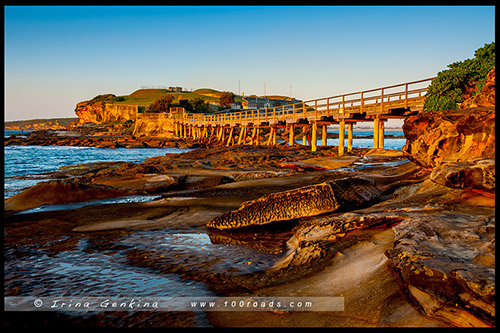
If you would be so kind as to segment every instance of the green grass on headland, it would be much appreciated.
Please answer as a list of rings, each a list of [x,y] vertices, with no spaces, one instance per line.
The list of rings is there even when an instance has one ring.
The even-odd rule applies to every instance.
[[[148,106],[155,101],[168,94],[174,96],[173,104],[179,103],[180,100],[187,100],[191,101],[195,99],[200,98],[208,102],[217,103],[219,102],[219,97],[222,92],[212,89],[202,88],[204,89],[198,89],[192,92],[172,92],[165,89],[139,89],[128,95],[118,96],[119,100],[111,102],[115,104],[146,106]],[[240,100],[238,97],[236,101]]]

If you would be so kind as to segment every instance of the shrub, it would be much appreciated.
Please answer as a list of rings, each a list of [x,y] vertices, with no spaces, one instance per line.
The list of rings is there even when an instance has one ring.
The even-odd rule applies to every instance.
[[[456,62],[448,65],[449,69],[439,72],[436,78],[432,82],[428,89],[424,106],[424,111],[430,112],[442,110],[456,110],[465,99],[480,92],[485,82],[487,75],[495,66],[495,43],[493,42],[475,51],[475,57],[472,59],[467,59],[461,62]]]
[[[152,103],[146,108],[145,112],[154,113],[168,113],[171,105],[174,99],[173,95],[169,94],[167,94]]]
[[[225,91],[221,93],[219,103],[222,107],[229,107],[235,100],[235,94],[231,92],[227,92]]]

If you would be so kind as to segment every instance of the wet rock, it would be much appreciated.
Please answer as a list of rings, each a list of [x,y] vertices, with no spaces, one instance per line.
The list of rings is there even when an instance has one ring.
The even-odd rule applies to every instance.
[[[110,186],[116,188],[126,189],[130,189],[147,192],[152,194],[166,191],[176,185],[178,180],[173,177],[166,175],[153,174],[145,175],[139,175],[133,176],[128,176],[109,178],[105,178],[93,181],[94,184]]]
[[[237,211],[232,211],[215,218],[206,225],[210,227],[220,229],[238,228],[253,225],[258,225],[316,215],[341,209],[353,209],[373,201],[379,197],[381,193],[373,180],[356,177],[354,178],[344,178],[288,191],[267,195],[255,200],[243,203]]]
[[[68,204],[124,196],[141,194],[139,191],[122,189],[118,189],[107,186],[79,183],[72,180],[54,180],[56,181],[41,182],[30,188],[5,200],[4,207],[6,211],[20,211],[37,207],[43,205],[51,205]]]

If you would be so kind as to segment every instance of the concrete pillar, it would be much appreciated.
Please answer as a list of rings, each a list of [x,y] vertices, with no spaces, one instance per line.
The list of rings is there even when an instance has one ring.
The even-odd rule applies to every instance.
[[[379,143],[378,147],[382,149],[384,148],[384,130],[385,124],[384,126],[384,121],[380,121],[379,132]]]
[[[347,151],[350,152],[352,151],[353,137],[353,123],[348,123],[348,146]]]
[[[326,146],[327,144],[327,125],[323,125],[325,126],[322,126],[322,146]]]
[[[378,148],[379,142],[379,125],[380,121],[378,117],[378,115],[374,120],[374,127],[373,131],[374,141],[374,147],[372,148]]]
[[[314,121],[312,127],[311,150],[312,152],[316,152],[317,148],[317,123],[315,122]]]
[[[306,131],[306,126],[303,126],[302,129],[303,135],[302,139],[302,143],[305,147],[307,138],[306,135],[304,134]]]
[[[258,125],[256,128],[255,142],[253,143],[258,146],[260,145],[260,129]]]
[[[272,144],[272,145],[276,145],[276,141],[277,127],[274,127],[273,129]]]
[[[339,138],[338,151],[338,155],[341,156],[344,154],[344,148],[345,130],[345,119],[341,119],[340,121],[339,128]]]

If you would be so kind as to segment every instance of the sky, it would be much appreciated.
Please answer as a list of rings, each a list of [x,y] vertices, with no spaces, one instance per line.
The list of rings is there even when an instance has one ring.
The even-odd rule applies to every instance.
[[[179,86],[187,89],[210,88],[237,93],[264,95],[291,95],[300,100],[320,98],[434,77],[452,63],[474,57],[474,51],[488,43],[495,42],[495,6],[252,6],[4,6],[4,72],[5,92],[4,121],[33,119],[77,117],[74,112],[76,104],[102,94],[128,95],[143,86]]]

